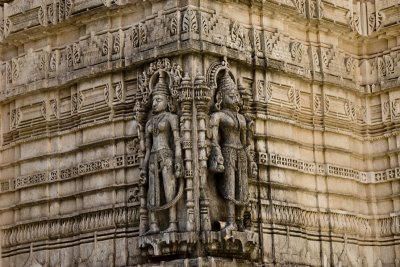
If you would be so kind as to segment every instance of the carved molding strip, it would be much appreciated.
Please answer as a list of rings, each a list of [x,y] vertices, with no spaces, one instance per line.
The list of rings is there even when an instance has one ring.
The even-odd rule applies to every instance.
[[[139,223],[139,207],[137,204],[133,206],[113,208],[99,211],[76,215],[77,216],[37,221],[2,229],[2,247],[6,248],[14,246],[52,238],[71,236],[80,233],[91,232],[97,230],[101,230],[118,227],[119,226],[131,226],[136,223]]]
[[[385,236],[396,235],[400,233],[400,214],[391,214],[390,217],[375,219],[370,216],[368,217],[361,217],[354,214],[344,213],[333,211],[320,211],[308,210],[301,207],[288,205],[283,205],[280,203],[275,203],[272,205],[263,205],[262,208],[265,209],[266,215],[265,220],[269,223],[303,227],[310,229],[320,229],[326,231],[330,230],[337,233],[342,233],[366,236],[374,234],[373,229],[376,220],[378,226],[376,235],[380,236]]]
[[[294,158],[272,153],[268,153],[258,152],[258,163],[267,166],[273,166],[281,168],[293,170],[309,174],[320,175],[324,175],[348,179],[354,180],[358,182],[367,184],[372,183],[377,183],[400,179],[400,168],[388,169],[384,171],[366,172],[345,167],[328,164],[324,164],[313,162],[309,162]]]
[[[395,235],[399,235],[400,233],[400,214],[398,213],[396,214],[390,214],[392,215],[388,218],[383,218],[378,220],[380,231],[380,235],[385,236]]]
[[[112,158],[106,158],[78,164],[78,165],[63,169],[56,169],[42,172],[7,180],[0,181],[0,194],[6,192],[15,190],[40,184],[56,182],[74,178],[91,173],[95,173],[106,170],[110,170],[120,168],[139,166],[139,157],[138,152],[131,154],[119,155]]]
[[[264,120],[270,120],[279,121],[291,124],[297,127],[312,130],[317,130],[328,132],[339,133],[353,138],[360,141],[375,141],[384,139],[395,136],[400,135],[400,131],[395,131],[388,133],[386,131],[385,125],[381,125],[380,130],[375,127],[372,129],[375,131],[374,135],[367,136],[363,136],[362,130],[366,130],[368,126],[364,126],[359,128],[352,129],[350,132],[349,128],[340,127],[343,120],[336,119],[331,115],[329,123],[325,122],[324,128],[320,127],[323,125],[308,124],[305,122],[299,122],[295,121],[289,116],[284,117],[280,113],[278,117],[276,114],[270,111],[268,115],[262,114],[261,112],[256,115],[257,119]],[[326,98],[325,101],[325,109],[329,108],[329,104],[330,100]],[[363,111],[365,107],[360,107],[360,115],[364,115]],[[397,128],[400,121],[399,119],[395,125]],[[327,110],[324,111],[327,112]]]
[[[364,236],[368,236],[372,234],[372,226],[373,219],[357,216],[352,214],[323,211],[317,211],[307,210],[300,207],[287,205],[275,204],[271,205],[263,205],[262,207],[265,211],[266,216],[265,221],[269,223],[288,225],[301,227],[305,227],[311,229],[319,229],[327,232],[332,231],[338,233],[344,233]]]
[[[311,80],[311,70],[316,72],[313,78],[318,81],[319,65],[301,61],[302,55],[308,52],[310,58],[318,57],[316,50],[321,50],[320,54],[324,67],[323,71],[329,73],[324,79],[335,84],[346,86],[360,92],[362,88],[352,81],[355,71],[358,67],[356,59],[332,48],[331,49],[310,47],[299,42],[302,40],[293,40],[279,32],[273,33],[266,32],[251,41],[247,35],[257,30],[220,16],[218,20],[213,19],[216,15],[201,11],[188,10],[182,14],[165,12],[161,19],[163,23],[157,23],[155,19],[147,19],[123,28],[117,28],[107,31],[93,32],[89,35],[83,36],[78,40],[63,47],[40,49],[12,59],[4,63],[6,67],[6,90],[1,98],[4,99],[24,92],[35,82],[45,79],[52,79],[53,75],[49,76],[45,75],[50,72],[63,73],[74,72],[79,69],[78,76],[85,76],[81,68],[112,61],[123,60],[129,65],[137,54],[148,50],[159,44],[176,42],[177,38],[163,38],[156,34],[157,31],[171,31],[175,34],[182,31],[182,35],[178,39],[185,40],[189,37],[183,37],[188,24],[179,25],[173,22],[181,15],[194,21],[192,16],[204,18],[210,35],[216,34],[225,27],[231,30],[232,40],[224,44],[232,49],[249,52],[245,57],[251,57],[250,51],[257,49],[264,43],[266,54],[267,66],[282,71]],[[33,62],[37,70],[28,70],[37,73],[28,77],[20,74],[20,65],[28,66],[27,62]],[[274,49],[279,42],[279,46],[286,46],[291,48],[274,55]],[[220,42],[215,39],[210,39],[206,35],[198,37],[220,46]],[[80,78],[74,75],[66,75],[69,77]],[[330,68],[332,64],[339,67]],[[197,30],[191,26],[191,31]],[[14,90],[17,86],[19,90]]]

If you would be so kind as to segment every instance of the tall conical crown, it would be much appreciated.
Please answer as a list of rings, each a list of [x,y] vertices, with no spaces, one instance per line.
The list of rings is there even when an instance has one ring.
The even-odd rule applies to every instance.
[[[170,94],[168,87],[168,85],[166,81],[165,73],[161,71],[159,74],[159,78],[156,85],[155,86],[153,90],[153,95],[162,95],[169,96]]]
[[[225,70],[223,76],[219,78],[218,83],[218,87],[221,92],[226,92],[224,91],[231,89],[229,90],[235,89],[233,90],[238,90],[236,85],[232,78],[227,70]]]

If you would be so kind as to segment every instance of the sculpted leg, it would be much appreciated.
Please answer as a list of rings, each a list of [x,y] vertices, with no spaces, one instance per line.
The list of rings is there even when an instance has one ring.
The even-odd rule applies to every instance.
[[[173,168],[166,165],[163,169],[163,182],[165,193],[166,201],[169,202],[175,198],[176,194],[176,181],[175,177],[173,173]],[[162,232],[174,232],[178,231],[177,220],[176,209],[176,205],[175,205],[169,208],[169,227],[164,231]]]
[[[226,197],[233,198],[235,197],[235,171],[233,167],[228,163],[229,164],[225,164],[225,173],[224,177],[225,181],[224,183],[225,191]],[[236,230],[237,228],[235,220],[235,206],[234,202],[228,199],[226,199],[227,207],[227,225],[225,229],[228,230]]]
[[[156,197],[157,192],[156,187],[156,183],[155,179],[157,179],[157,175],[154,174],[154,170],[155,168],[154,164],[155,163],[151,164],[150,163],[149,180],[149,181],[148,202],[150,206],[156,206]],[[158,233],[159,229],[157,219],[155,215],[155,212],[151,211],[149,211],[149,218],[150,228],[146,234],[151,234]]]
[[[236,206],[236,223],[239,231],[244,231],[244,227],[245,229],[243,222],[243,216],[245,208],[242,206]]]

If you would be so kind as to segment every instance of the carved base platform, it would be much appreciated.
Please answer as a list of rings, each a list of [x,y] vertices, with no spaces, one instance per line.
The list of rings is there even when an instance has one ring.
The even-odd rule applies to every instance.
[[[139,245],[141,250],[142,256],[148,257],[171,256],[171,255],[186,254],[192,253],[197,242],[198,238],[197,234],[194,232],[186,232],[182,233],[163,233],[141,236],[139,241]]]
[[[248,231],[243,232],[235,231],[226,231],[222,230],[217,232],[213,231],[203,232],[202,239],[203,244],[204,242],[205,249],[208,255],[213,256],[235,258],[252,260],[256,260],[258,257],[258,253],[259,235],[256,233]]]
[[[154,266],[171,267],[181,266],[188,267],[228,267],[249,267],[251,266],[256,267],[263,266],[258,262],[241,259],[229,259],[217,257],[198,257],[196,258],[192,258],[180,259],[168,261],[164,261],[157,265],[154,265],[154,263],[148,263],[137,265],[139,267],[156,267]]]

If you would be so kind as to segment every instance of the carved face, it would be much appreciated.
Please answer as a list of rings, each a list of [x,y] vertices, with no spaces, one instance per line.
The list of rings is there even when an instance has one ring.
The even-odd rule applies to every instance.
[[[223,106],[226,108],[237,110],[239,109],[240,101],[241,103],[241,98],[239,92],[234,88],[233,88],[225,91],[223,95]]]
[[[166,96],[162,95],[156,95],[153,97],[152,108],[153,112],[156,113],[160,113],[167,110],[168,106],[168,100]]]

